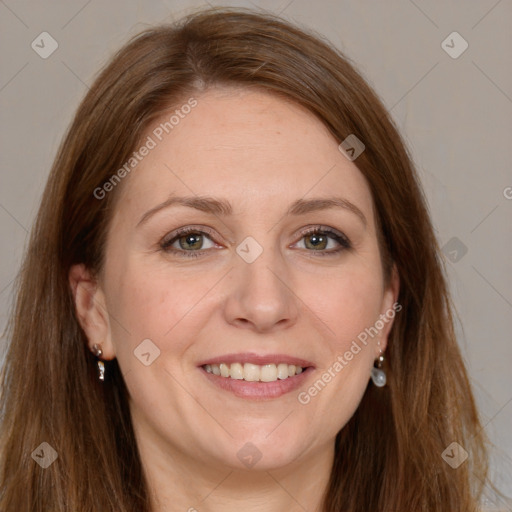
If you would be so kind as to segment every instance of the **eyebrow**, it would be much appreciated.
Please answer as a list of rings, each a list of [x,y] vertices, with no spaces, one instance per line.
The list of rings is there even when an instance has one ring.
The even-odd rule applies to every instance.
[[[207,196],[171,196],[165,201],[152,208],[143,214],[137,225],[137,227],[146,222],[155,214],[161,210],[174,206],[183,206],[196,209],[211,214],[218,216],[227,216],[232,215],[233,211],[231,204],[227,200],[217,199]],[[356,214],[366,228],[367,220],[362,211],[354,204],[346,199],[335,197],[329,197],[325,198],[299,199],[292,203],[284,215],[302,215],[318,211],[335,208],[341,208]]]

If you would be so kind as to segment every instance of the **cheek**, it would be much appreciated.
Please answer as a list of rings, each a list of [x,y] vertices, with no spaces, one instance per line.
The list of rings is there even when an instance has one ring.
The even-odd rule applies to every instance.
[[[126,353],[132,353],[143,340],[150,339],[163,352],[172,346],[174,353],[180,353],[185,348],[186,340],[175,336],[183,319],[188,318],[193,312],[194,306],[204,293],[202,284],[192,280],[185,282],[178,276],[164,275],[136,265],[127,265],[111,274],[109,293],[110,300],[108,308],[112,318],[111,324],[113,341],[119,360],[127,359]]]
[[[330,329],[329,331],[332,348],[338,351],[344,351],[357,336],[366,329],[374,325],[379,317],[382,299],[382,280],[380,272],[362,267],[353,269],[330,278],[315,295],[310,297],[308,303],[324,321]]]
[[[330,280],[316,295],[311,297],[307,304],[323,321],[329,328],[322,337],[317,378],[308,388],[303,389],[299,399],[300,403],[304,404],[323,417],[325,409],[329,411],[328,418],[321,426],[325,437],[334,436],[349,420],[357,408],[367,387],[375,355],[373,347],[377,340],[368,334],[369,330],[379,318],[382,296],[382,289],[378,272],[354,271]]]
[[[305,390],[306,398],[316,402],[315,406],[321,408],[328,407],[331,413],[331,418],[326,427],[336,433],[350,418],[359,404],[368,383],[375,354],[372,345],[376,343],[378,337],[367,334],[379,318],[382,302],[382,276],[376,259],[375,264],[353,265],[329,279],[318,293],[311,297],[308,304],[329,327],[329,335],[323,337],[322,363],[316,383],[312,388]]]

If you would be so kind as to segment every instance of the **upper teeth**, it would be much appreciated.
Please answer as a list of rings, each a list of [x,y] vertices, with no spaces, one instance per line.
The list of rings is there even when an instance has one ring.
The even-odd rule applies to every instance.
[[[257,365],[249,363],[242,364],[238,363],[226,364],[223,363],[219,364],[207,364],[203,366],[206,371],[222,377],[228,377],[239,380],[269,382],[286,379],[302,372],[303,368],[299,366],[282,363],[277,365],[275,364]]]

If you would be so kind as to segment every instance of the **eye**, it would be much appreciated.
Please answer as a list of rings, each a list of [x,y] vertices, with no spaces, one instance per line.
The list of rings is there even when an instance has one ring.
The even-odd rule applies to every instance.
[[[213,231],[204,227],[200,228],[193,226],[189,226],[178,229],[166,236],[160,243],[161,251],[183,257],[198,257],[204,254],[208,250],[217,246],[212,239]],[[315,226],[303,231],[301,240],[294,245],[320,256],[333,256],[347,249],[351,249],[351,244],[348,238],[342,233],[332,228],[321,226]]]
[[[211,231],[204,228],[200,229],[190,226],[178,230],[165,237],[160,244],[161,249],[166,252],[178,254],[185,257],[196,257],[202,253],[200,251],[213,248],[215,244],[211,238]]]
[[[351,249],[351,244],[348,238],[342,233],[330,228],[321,226],[317,226],[302,232],[302,239],[298,242],[299,248],[317,252],[321,256],[337,254],[347,249]],[[303,242],[302,247],[300,247],[300,242]]]

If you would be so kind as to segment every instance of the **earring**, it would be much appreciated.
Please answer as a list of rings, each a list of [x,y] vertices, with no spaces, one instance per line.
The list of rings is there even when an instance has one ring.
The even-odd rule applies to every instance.
[[[103,352],[100,345],[96,344],[94,344],[92,348],[92,350],[95,356],[97,357],[101,357],[103,353]]]
[[[372,368],[371,373],[371,378],[375,386],[380,387],[384,387],[386,384],[386,372],[382,369],[384,358],[382,351],[374,364],[374,368]]]
[[[105,379],[105,366],[103,361],[99,359],[98,359],[97,363],[98,373],[98,379],[103,382]],[[92,349],[94,354],[97,358],[100,358],[103,354],[103,352],[100,345],[96,344],[94,344]]]
[[[98,360],[97,364],[98,368],[98,379],[103,382],[104,382],[105,378],[105,366],[103,361],[99,360]]]

